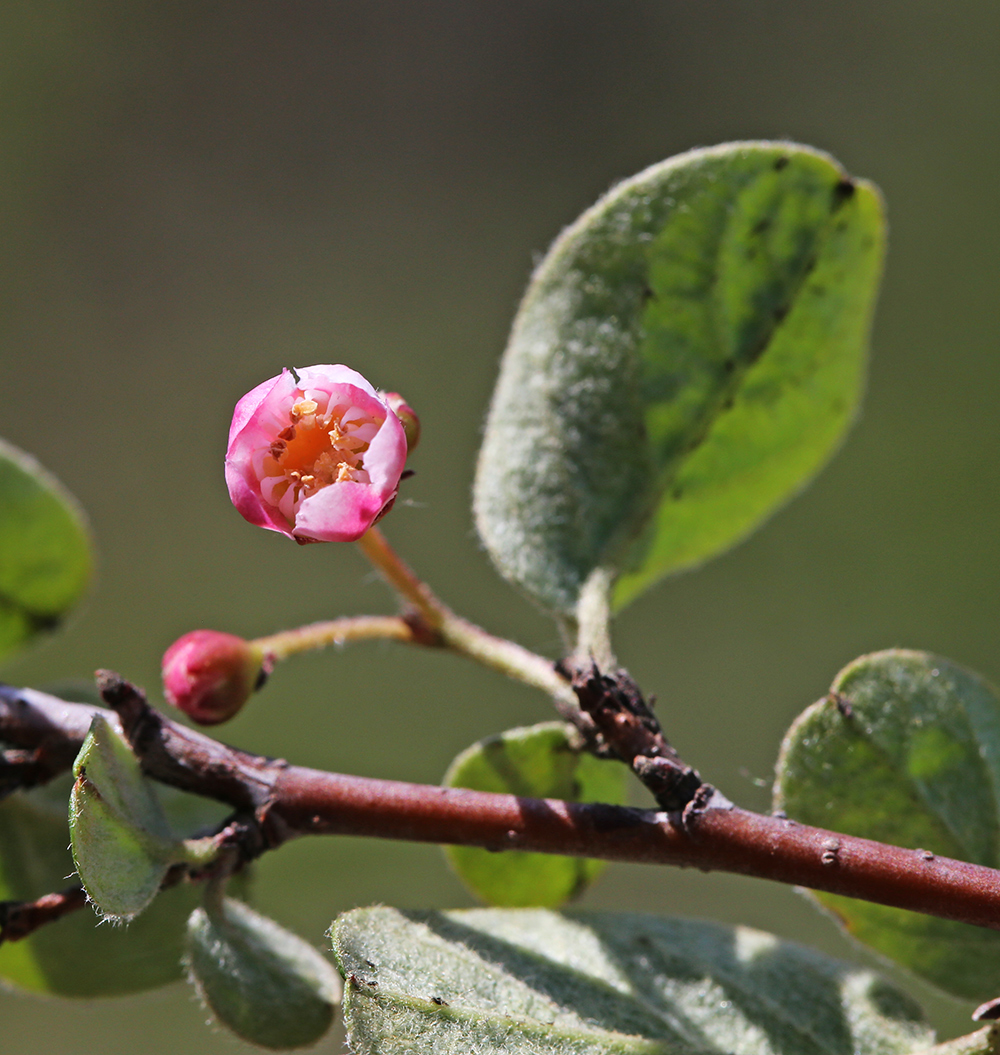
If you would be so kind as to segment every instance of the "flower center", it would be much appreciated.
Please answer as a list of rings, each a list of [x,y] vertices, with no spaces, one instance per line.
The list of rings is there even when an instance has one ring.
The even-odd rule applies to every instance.
[[[326,486],[344,482],[370,483],[370,476],[364,468],[364,455],[383,421],[348,402],[334,403],[332,397],[323,393],[307,392],[298,397],[290,408],[287,427],[281,430],[269,447],[257,453],[262,497],[282,513],[291,525],[302,501]]]

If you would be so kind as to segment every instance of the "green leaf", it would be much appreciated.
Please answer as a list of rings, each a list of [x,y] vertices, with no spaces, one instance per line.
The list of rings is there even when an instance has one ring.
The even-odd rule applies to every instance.
[[[280,1050],[305,1046],[316,1042],[330,1029],[341,994],[340,981],[330,963],[313,947],[275,922],[228,898],[218,905],[209,903],[193,912],[187,927],[186,960],[190,980],[219,1021],[245,1040],[268,1048]]]
[[[77,504],[64,488],[28,455],[0,439],[0,656],[13,651],[40,632],[54,629],[86,589],[92,569],[89,534]]]
[[[599,760],[584,750],[572,728],[561,722],[550,722],[516,729],[476,742],[454,760],[444,778],[444,785],[529,797],[620,804],[624,803],[626,768],[619,763]],[[556,907],[580,895],[606,867],[604,861],[516,851],[496,853],[472,847],[450,846],[444,849],[450,864],[473,893],[488,904],[511,907],[532,906]]]
[[[200,900],[200,888],[186,883],[162,892],[144,913],[124,928],[101,923],[87,907],[41,928],[23,940],[0,944],[0,979],[6,984],[35,993],[83,998],[124,995],[164,985],[182,977],[183,936],[186,920]],[[68,847],[67,803],[73,779],[68,776],[33,792],[13,794],[0,803],[0,900],[27,901],[67,887],[75,867]],[[188,834],[221,820],[226,811],[215,802],[164,788],[164,808],[173,823],[181,822],[177,830]]]
[[[850,179],[829,155],[791,143],[750,142],[697,150],[653,166],[613,189],[560,236],[535,272],[516,317],[490,411],[476,478],[474,506],[479,533],[502,574],[552,611],[572,616],[583,584],[600,567],[619,575],[613,601],[620,608],[665,574],[702,562],[735,544],[798,490],[828,460],[854,416],[863,379],[866,344],[883,254],[884,228],[880,199],[873,185]]]
[[[922,652],[891,650],[858,658],[837,676],[830,696],[809,707],[795,722],[784,739],[777,770],[775,804],[792,818],[813,825],[996,868],[1000,863],[1000,700],[994,690],[976,675],[940,657]],[[818,891],[813,896],[855,937],[954,996],[982,1001],[1000,992],[1000,933]]]
[[[73,767],[75,781],[70,799],[69,822],[74,863],[89,897],[102,914],[115,921],[130,920],[148,906],[158,892],[170,865],[185,858],[184,846],[173,835],[150,782],[145,777],[130,747],[102,716],[96,713]]]
[[[915,1004],[874,973],[847,965],[756,930],[635,914],[500,910],[406,912],[379,906],[347,913],[334,922],[333,947],[346,980],[344,1006],[350,1048],[359,1055],[494,1055],[669,1055],[698,1052],[740,1055],[893,1055],[932,1045],[933,1035]]]

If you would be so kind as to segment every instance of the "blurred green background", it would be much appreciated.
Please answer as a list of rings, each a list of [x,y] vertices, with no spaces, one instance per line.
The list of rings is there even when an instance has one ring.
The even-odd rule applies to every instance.
[[[72,489],[89,512],[100,553],[99,582],[67,630],[5,668],[5,680],[36,685],[111,667],[157,691],[160,653],[180,633],[202,625],[251,636],[337,614],[392,610],[392,599],[351,547],[297,545],[246,525],[229,505],[221,473],[225,438],[234,401],[281,366],[346,361],[381,387],[402,391],[420,414],[425,432],[404,497],[383,527],[401,551],[460,613],[554,655],[555,629],[498,579],[472,533],[468,499],[479,432],[506,333],[535,254],[615,180],[686,148],[739,138],[789,137],[824,148],[885,191],[891,226],[888,272],[876,324],[871,378],[862,418],[838,458],[810,489],[747,543],[702,570],[663,584],[627,610],[616,629],[619,655],[658,704],[669,735],[686,758],[742,805],[763,808],[779,740],[787,724],[858,653],[895,645],[934,649],[1000,682],[1000,465],[997,164],[1000,115],[1000,9],[994,2],[737,0],[469,0],[290,2],[9,0],[0,7],[0,335],[0,433],[35,454]],[[233,743],[309,765],[414,781],[438,781],[453,755],[478,736],[550,717],[545,699],[457,658],[367,645],[289,663],[223,735]],[[259,866],[257,905],[318,943],[333,914],[355,905],[450,906],[470,903],[435,847],[319,838],[291,845]],[[181,985],[129,1000],[77,1005],[0,994],[5,1052],[233,1052],[245,1046],[203,1027],[204,1014]],[[790,889],[733,877],[614,865],[584,903],[742,921],[870,963]],[[967,1032],[969,1010],[906,982],[948,1033]]]

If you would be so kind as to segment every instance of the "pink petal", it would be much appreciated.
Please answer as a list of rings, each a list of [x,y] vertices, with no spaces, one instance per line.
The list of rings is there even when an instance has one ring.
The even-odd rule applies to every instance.
[[[381,495],[368,485],[345,481],[327,486],[303,501],[299,508],[295,524],[295,534],[322,541],[339,542],[354,541],[362,536],[375,520],[385,503]]]

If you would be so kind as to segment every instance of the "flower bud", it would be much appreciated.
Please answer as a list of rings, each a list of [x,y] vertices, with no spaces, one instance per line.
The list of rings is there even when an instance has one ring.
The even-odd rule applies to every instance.
[[[235,408],[226,459],[226,478],[232,502],[247,521],[302,542],[358,540],[388,508],[396,495],[407,454],[407,439],[403,424],[384,399],[360,374],[342,365],[319,365],[282,372],[245,395]]]
[[[249,642],[237,636],[211,630],[195,630],[182,636],[167,649],[162,659],[162,674],[166,699],[199,724],[210,725],[227,721],[239,711],[255,689],[259,688],[270,671],[270,664],[265,656]]]
[[[385,401],[402,423],[406,437],[408,452],[413,452],[419,441],[421,429],[419,418],[413,410],[399,393],[390,392],[383,395]]]

